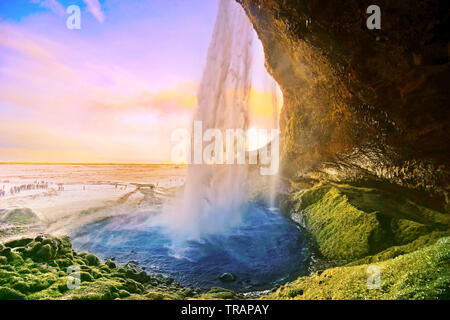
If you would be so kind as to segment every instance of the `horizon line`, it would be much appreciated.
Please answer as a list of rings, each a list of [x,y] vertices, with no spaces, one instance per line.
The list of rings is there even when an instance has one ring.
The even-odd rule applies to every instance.
[[[0,161],[0,165],[14,164],[35,165],[187,165],[183,163],[163,162],[146,163],[132,162],[127,163],[125,162],[43,162],[35,161],[37,162],[31,161]]]

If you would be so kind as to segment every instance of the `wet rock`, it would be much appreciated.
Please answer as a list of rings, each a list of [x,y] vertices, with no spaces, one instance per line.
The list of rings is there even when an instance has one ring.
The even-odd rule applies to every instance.
[[[236,276],[234,274],[230,273],[224,273],[218,278],[223,282],[232,282],[236,280]]]
[[[129,262],[124,266],[125,276],[130,279],[132,279],[140,283],[146,283],[150,281],[152,279],[150,275],[149,275],[144,271],[140,268],[139,268],[135,262]]]

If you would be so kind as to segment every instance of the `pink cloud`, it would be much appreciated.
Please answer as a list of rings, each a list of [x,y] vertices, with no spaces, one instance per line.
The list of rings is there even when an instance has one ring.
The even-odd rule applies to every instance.
[[[42,7],[50,9],[52,12],[60,16],[62,16],[65,14],[65,10],[64,8],[58,1],[54,0],[32,0],[33,3],[37,3],[38,4]]]
[[[101,8],[101,6],[98,0],[83,0],[83,2],[87,5],[87,9],[94,17],[96,19],[100,22],[102,22],[105,20],[105,16]]]

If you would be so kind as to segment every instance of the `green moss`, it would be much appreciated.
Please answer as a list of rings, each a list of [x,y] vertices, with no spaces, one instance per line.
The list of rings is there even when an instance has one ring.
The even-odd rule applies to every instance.
[[[2,267],[0,270],[0,285],[5,285],[10,283],[14,281],[14,276],[15,278],[16,274],[13,270],[15,269],[9,270],[3,269],[7,266],[2,266]]]
[[[91,254],[89,254],[84,257],[84,258],[87,264],[91,266],[98,266],[100,263],[99,259],[95,256]]]
[[[200,299],[207,300],[213,299],[214,300],[218,299],[225,300],[229,300],[242,299],[242,296],[239,295],[230,290],[223,288],[218,287],[214,287],[206,293],[200,296]]]
[[[29,284],[22,280],[19,280],[12,284],[12,288],[20,292],[25,294],[29,293],[30,289],[30,288]]]
[[[391,228],[394,235],[394,239],[395,243],[400,245],[409,243],[424,235],[429,234],[432,230],[432,228],[423,224],[415,222],[410,220],[402,219],[397,219],[393,218],[391,225]]]
[[[375,255],[366,257],[347,264],[349,266],[354,266],[364,264],[368,264],[375,263],[398,257],[398,256],[409,253],[413,252],[424,247],[432,245],[442,237],[450,235],[450,232],[432,232],[432,233],[422,236],[415,240],[411,242],[404,245],[393,246]]]
[[[43,261],[47,261],[51,259],[53,255],[53,250],[51,245],[50,244],[46,244],[42,246],[37,251],[35,255],[36,258]]]
[[[282,286],[275,292],[264,297],[264,299],[450,299],[450,293],[450,247],[450,237],[446,237],[436,241],[433,245],[384,261],[374,264],[380,269],[380,289],[369,289],[367,285],[369,264],[331,268],[309,277],[302,277],[289,284]]]
[[[119,290],[119,292],[118,293],[120,298],[125,298],[130,296],[130,293],[128,291],[124,290]]]
[[[107,261],[105,262],[107,263],[105,263],[109,269],[114,269],[116,268],[116,264],[113,262],[115,261],[109,260]]]
[[[294,195],[293,219],[306,227],[313,237],[321,253],[326,257],[333,260],[348,261],[364,257],[387,247],[392,243],[385,240],[388,236],[385,226],[385,221],[375,212],[366,212],[359,210],[350,204],[347,197],[336,188],[328,185],[326,186],[319,186]]]
[[[154,275],[143,276],[142,271],[136,267],[135,274],[142,283],[126,277],[126,273],[131,269],[127,267],[118,267],[110,263],[102,264],[98,258],[92,255],[84,253],[79,255],[74,252],[69,237],[57,238],[47,235],[42,235],[31,241],[27,239],[16,243],[25,246],[21,252],[15,252],[16,249],[7,248],[1,243],[0,270],[0,287],[4,288],[1,294],[7,298],[15,295],[19,298],[52,300],[53,299],[94,299],[111,300],[120,298],[133,299],[150,299],[152,295],[161,295],[161,299],[182,299],[183,297],[180,293],[183,289],[171,279],[162,276]],[[81,284],[80,288],[70,289],[67,285],[68,276],[67,267],[73,265],[80,265]]]
[[[79,300],[113,300],[119,297],[119,291],[116,287],[119,283],[109,279],[101,279],[104,281],[97,281],[90,283],[82,283],[81,287],[73,290],[69,292],[69,298]]]
[[[33,239],[29,238],[21,238],[23,239],[19,239],[11,241],[10,241],[4,244],[4,246],[12,248],[23,247],[27,245],[33,241]]]
[[[150,292],[146,294],[145,297],[150,300],[178,300],[182,298],[179,295],[162,292]]]
[[[6,252],[5,253],[6,248],[3,253],[3,254],[7,259],[9,264],[12,265],[22,265],[24,262],[24,260],[20,254],[14,251],[10,250],[9,250]],[[7,249],[9,249],[8,247]]]
[[[0,286],[0,300],[23,300],[25,299],[25,295],[11,288]]]
[[[338,185],[334,184],[335,188],[339,188],[340,192],[346,196],[348,200],[352,205],[360,210],[367,212],[377,211],[384,215],[401,219],[405,219],[427,225],[446,229],[450,228],[450,215],[427,208],[420,205],[405,197],[401,194],[374,188],[365,188],[342,184]]]
[[[123,284],[123,289],[124,289],[131,293],[141,293],[145,290],[144,289],[143,285],[134,280],[130,279],[126,279],[126,281],[124,285]]]
[[[86,282],[93,282],[94,280],[94,279],[88,272],[82,271],[80,273],[80,277],[81,281]]]
[[[437,229],[447,229],[445,226],[449,216],[418,205],[400,195],[391,194],[381,190],[357,187],[341,184],[329,183],[331,184],[319,184],[312,188],[295,193],[282,200],[284,210],[289,212],[293,220],[304,226],[310,233],[320,252],[327,258],[341,264],[373,255],[390,247],[407,244]]]
[[[64,269],[72,265],[73,265],[73,261],[69,258],[62,258],[54,261],[58,264],[58,266],[63,269]]]

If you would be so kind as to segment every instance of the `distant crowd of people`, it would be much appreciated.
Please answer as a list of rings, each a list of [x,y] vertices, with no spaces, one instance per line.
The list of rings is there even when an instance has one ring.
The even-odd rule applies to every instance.
[[[10,187],[9,192],[12,195],[19,193],[23,191],[32,190],[44,189],[48,189],[49,184],[47,183],[49,182],[42,181],[40,182],[36,181],[32,184],[25,184],[18,186],[14,186]],[[5,185],[3,185],[3,187],[0,191],[0,197],[4,197],[7,193],[7,189]]]
[[[31,190],[48,189],[49,187],[49,183],[45,181],[34,181],[34,183],[30,184],[25,184],[17,186],[11,186],[9,190],[9,194],[12,195],[17,194],[23,191]],[[0,189],[0,197],[3,197],[7,195],[7,188],[4,184],[3,186],[4,187]],[[57,187],[57,191],[64,191],[64,184],[62,183],[54,183]],[[115,184],[116,189],[120,188],[120,190],[127,190],[127,185],[123,185]],[[8,183],[10,182],[5,180],[3,183]],[[86,190],[86,186],[83,186],[83,190]]]

